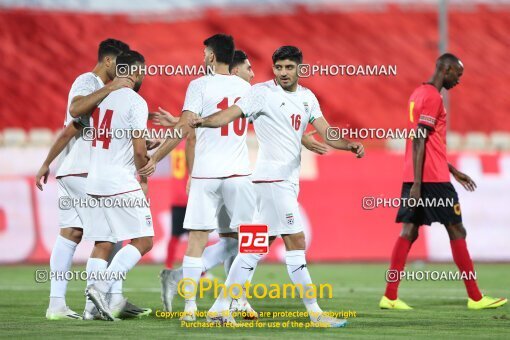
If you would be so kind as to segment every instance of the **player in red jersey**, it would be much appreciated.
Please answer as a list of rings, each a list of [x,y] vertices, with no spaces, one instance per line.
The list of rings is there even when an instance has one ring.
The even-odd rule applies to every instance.
[[[380,302],[380,307],[384,309],[413,309],[397,297],[400,274],[404,268],[407,256],[413,242],[417,239],[419,226],[439,222],[445,226],[449,236],[454,261],[462,275],[468,295],[467,308],[472,309],[495,308],[504,305],[508,300],[504,298],[493,298],[482,295],[478,288],[472,261],[466,245],[466,231],[463,225],[458,195],[450,181],[450,173],[467,191],[475,191],[476,185],[473,180],[447,162],[446,147],[446,112],[440,92],[442,88],[449,90],[458,84],[464,70],[462,62],[454,55],[447,53],[437,59],[435,72],[430,81],[419,86],[412,94],[409,100],[409,116],[408,129],[416,131],[416,138],[407,140],[404,169],[404,180],[401,196],[404,202],[410,199],[432,202],[453,202],[453,205],[443,204],[432,207],[420,204],[414,206],[401,204],[396,221],[404,224],[393,250],[390,267],[387,277],[386,291]]]

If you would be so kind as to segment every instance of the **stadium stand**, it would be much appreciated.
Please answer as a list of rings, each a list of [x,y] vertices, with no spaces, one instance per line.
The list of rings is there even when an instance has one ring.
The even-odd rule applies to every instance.
[[[315,91],[329,120],[339,126],[393,128],[406,126],[406,100],[414,87],[428,78],[432,71],[431,64],[437,55],[437,13],[430,8],[417,8],[410,6],[389,6],[381,10],[367,10],[348,14],[333,7],[289,7],[288,11],[278,15],[258,15],[250,9],[219,14],[217,10],[207,10],[184,22],[170,15],[105,15],[17,9],[0,10],[0,33],[2,40],[0,51],[4,64],[1,71],[0,83],[4,90],[0,94],[0,130],[7,128],[49,128],[57,131],[62,125],[69,87],[75,76],[91,69],[95,62],[95,51],[98,41],[107,37],[103,27],[109,27],[109,35],[128,41],[133,48],[143,52],[149,64],[200,65],[202,61],[201,41],[211,29],[235,35],[237,45],[248,52],[256,73],[255,82],[271,79],[270,56],[281,41],[300,46],[304,52],[306,62],[312,64],[397,64],[397,76],[380,77],[314,76],[303,80],[303,84]],[[508,38],[507,33],[510,29],[510,10],[479,5],[467,8],[453,8],[450,17],[450,34],[453,38],[450,50],[463,58],[466,69],[461,86],[451,92],[451,113],[450,130],[465,134],[472,131],[488,133],[494,130],[510,131],[510,123],[506,116],[510,108],[510,96],[497,90],[510,81],[510,70],[506,67]],[[186,86],[191,77],[171,76],[155,76],[144,83],[141,92],[147,100],[151,109],[162,106],[179,113]],[[267,34],[267,27],[271,27],[271,34]]]

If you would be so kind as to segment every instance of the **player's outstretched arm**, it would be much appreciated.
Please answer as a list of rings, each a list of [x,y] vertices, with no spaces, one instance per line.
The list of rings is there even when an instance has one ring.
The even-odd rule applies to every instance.
[[[190,120],[189,125],[193,128],[199,127],[214,128],[220,127],[226,125],[234,120],[243,116],[243,113],[239,106],[233,105],[226,109],[215,113],[205,118],[196,118]]]
[[[194,129],[190,129],[190,131],[187,137],[185,148],[185,154],[186,164],[188,172],[188,177],[186,185],[186,194],[189,195],[190,185],[191,179],[191,175],[193,168],[195,152],[196,138],[196,134]]]
[[[178,123],[173,130],[180,130],[182,133],[182,137],[175,133],[173,138],[167,138],[164,142],[154,153],[149,159],[149,161],[142,168],[138,169],[138,174],[142,176],[150,176],[154,173],[156,168],[156,164],[160,161],[167,155],[179,144],[182,139],[187,137],[191,130],[187,122],[197,115],[190,111],[183,111]]]
[[[134,84],[134,80],[129,77],[116,77],[113,81],[96,91],[85,96],[75,96],[72,100],[69,108],[69,112],[74,119],[83,115],[90,114],[97,106],[102,100],[112,92],[118,89],[125,87],[133,88]]]
[[[312,124],[318,132],[321,137],[325,142],[328,145],[336,149],[350,151],[356,154],[356,158],[360,158],[364,156],[364,148],[362,143],[356,142],[352,142],[348,140],[342,138],[334,139],[328,138],[327,134],[327,130],[330,126],[324,117],[321,116],[314,120]]]
[[[72,138],[76,136],[80,131],[82,127],[78,124],[73,122],[63,129],[51,147],[45,160],[36,175],[36,185],[42,192],[43,190],[41,179],[45,180],[43,181],[46,185],[49,174],[49,167],[55,159],[63,150]]]
[[[449,164],[448,163],[449,170],[450,172],[453,176],[466,190],[470,191],[474,191],[477,187],[476,183],[467,175],[463,173],[456,169],[453,165]]]
[[[175,127],[179,121],[179,117],[175,117],[169,112],[160,107],[158,107],[158,112],[150,113],[148,117],[152,120],[155,125],[169,127]]]
[[[315,153],[322,155],[327,153],[328,149],[326,145],[322,143],[321,143],[314,138],[313,135],[317,133],[317,130],[315,130],[304,134],[301,141],[303,146],[309,150]]]

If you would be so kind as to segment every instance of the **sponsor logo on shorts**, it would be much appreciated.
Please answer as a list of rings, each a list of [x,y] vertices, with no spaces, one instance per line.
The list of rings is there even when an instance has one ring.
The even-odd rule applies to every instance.
[[[292,213],[288,213],[287,215],[286,213],[287,224],[289,225],[293,225],[294,223],[294,217]]]
[[[238,233],[239,245],[239,253],[244,253],[267,254],[269,250],[269,244],[268,225],[240,225]]]

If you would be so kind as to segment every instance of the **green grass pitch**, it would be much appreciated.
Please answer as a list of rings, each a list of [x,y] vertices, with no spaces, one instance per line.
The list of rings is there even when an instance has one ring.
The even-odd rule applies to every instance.
[[[179,320],[157,318],[153,315],[142,320],[126,320],[118,322],[92,321],[47,321],[44,317],[49,295],[49,283],[35,283],[35,269],[47,269],[47,266],[0,266],[0,337],[19,338],[70,338],[79,339],[83,337],[112,338],[171,338],[175,337],[251,339],[260,338],[304,339],[319,338],[325,339],[342,337],[349,338],[471,338],[510,339],[510,309],[509,305],[493,310],[469,311],[466,307],[466,297],[463,283],[454,281],[422,281],[402,282],[399,296],[416,309],[409,311],[386,311],[378,309],[378,302],[384,290],[387,264],[310,264],[309,269],[315,283],[329,283],[334,287],[332,299],[322,299],[318,302],[324,310],[337,311],[356,311],[356,318],[350,318],[346,328],[335,329],[269,328],[269,322],[277,322],[281,324],[290,319],[282,318],[275,319],[265,318],[260,320],[267,327],[234,329],[227,328],[199,329],[182,328]],[[158,273],[161,267],[154,265],[139,265],[128,276],[124,286],[126,295],[134,304],[162,311]],[[480,287],[487,295],[508,297],[510,292],[510,264],[478,264],[476,268]],[[258,312],[305,311],[299,299],[263,300],[253,299],[251,304]],[[260,264],[254,278],[254,283],[289,283],[284,264]],[[85,282],[72,280],[69,285],[67,300],[69,306],[78,313],[82,313],[84,301],[83,293]],[[454,265],[411,263],[406,270],[456,270]],[[200,310],[207,310],[213,302],[212,295],[208,295],[197,302]],[[173,310],[181,311],[183,307],[183,298],[176,298]],[[219,278],[224,279],[221,266],[211,272]],[[298,318],[292,320],[306,322],[308,318]],[[72,269],[81,270],[83,266]]]

